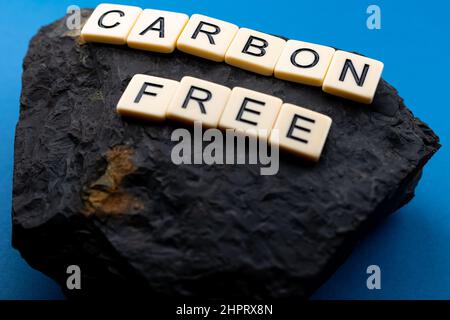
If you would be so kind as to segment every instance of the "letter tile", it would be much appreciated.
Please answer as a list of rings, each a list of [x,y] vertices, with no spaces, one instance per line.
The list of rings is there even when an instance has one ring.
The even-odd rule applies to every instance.
[[[249,135],[257,136],[263,138],[268,138],[271,129],[274,123],[282,104],[282,100],[276,97],[247,89],[238,87],[233,88],[227,104],[219,122],[219,127],[226,129],[235,129],[244,132]]]
[[[176,43],[178,38],[190,17],[185,14],[159,10],[145,9],[141,14],[129,35],[127,41],[129,47],[139,49],[163,53],[172,53],[176,47]]]
[[[225,62],[229,64],[249,71],[268,76],[273,74],[275,65],[283,50],[286,43],[286,41],[280,38],[267,34],[245,28],[241,28],[234,39],[225,55]]]
[[[119,101],[117,105],[117,112],[122,115],[158,121],[163,121],[166,115],[166,111],[178,87],[179,83],[178,81],[141,74],[135,74],[131,80]]]
[[[324,115],[305,108],[300,107],[292,104],[285,103],[282,106],[279,114],[271,133],[270,140],[270,144],[276,144],[280,147],[309,160],[318,161],[322,152],[332,121],[330,117]],[[275,134],[275,130],[278,130],[277,134]]]
[[[95,9],[84,26],[81,32],[81,38],[87,42],[98,42],[122,45],[125,44],[129,33],[142,11],[140,7],[133,6],[110,4],[100,4]]]
[[[177,48],[181,51],[211,60],[219,62],[224,61],[224,56],[234,37],[239,28],[236,25],[223,21],[209,17],[197,14],[193,14],[190,19],[179,38],[177,42]]]
[[[367,104],[372,102],[381,76],[384,65],[382,62],[345,51],[336,51],[331,62],[322,87],[323,91],[335,95]]]
[[[332,59],[335,49],[330,47],[294,40],[289,40],[286,45],[275,67],[274,73],[276,78],[314,86],[322,86],[325,76]]]
[[[217,127],[219,119],[228,100],[231,90],[227,87],[203,80],[187,76],[182,78],[178,90],[167,111],[167,118],[184,122],[185,123],[192,123],[196,121],[201,121],[203,126],[208,127]]]

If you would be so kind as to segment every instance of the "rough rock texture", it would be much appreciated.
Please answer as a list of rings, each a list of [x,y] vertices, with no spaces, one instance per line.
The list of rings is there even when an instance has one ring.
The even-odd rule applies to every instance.
[[[381,218],[395,211],[411,199],[423,167],[439,147],[438,137],[408,110],[394,88],[381,80],[374,105],[362,105],[323,93],[320,89],[261,76],[229,66],[177,52],[167,55],[151,53],[114,45],[80,44],[76,31],[67,31],[63,19],[41,29],[31,42],[24,64],[20,117],[16,132],[13,215],[13,243],[30,265],[55,279],[65,288],[67,265],[78,264],[82,271],[82,291],[64,291],[70,297],[130,297],[134,295],[216,297],[307,297],[330,276],[349,254],[358,238]],[[187,165],[175,166],[169,158],[174,143],[169,138],[177,123],[157,124],[122,118],[115,112],[116,103],[132,76],[138,72],[178,80],[187,74],[232,87],[241,86],[277,96],[288,102],[308,107],[332,117],[334,121],[321,161],[314,165],[282,153],[279,173],[274,176],[260,176],[258,165]],[[91,11],[83,11],[84,18]]]

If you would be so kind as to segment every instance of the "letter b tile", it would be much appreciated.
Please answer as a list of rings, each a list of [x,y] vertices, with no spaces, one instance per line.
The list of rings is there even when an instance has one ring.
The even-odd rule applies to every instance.
[[[241,28],[227,51],[225,58],[226,63],[250,71],[264,75],[269,76],[273,74],[276,63],[281,54],[286,43],[286,41],[280,38],[256,31],[245,28]]]

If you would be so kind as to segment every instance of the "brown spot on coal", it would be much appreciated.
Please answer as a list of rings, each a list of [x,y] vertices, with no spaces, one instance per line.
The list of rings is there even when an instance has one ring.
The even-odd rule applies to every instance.
[[[104,174],[89,186],[89,188],[83,193],[84,208],[83,212],[87,217],[93,214],[98,215],[114,215],[128,213],[132,213],[143,209],[143,205],[141,201],[134,196],[127,193],[121,190],[120,186],[124,178],[128,175],[134,172],[136,169],[132,159],[135,152],[130,148],[122,145],[113,148],[106,153],[107,167]]]

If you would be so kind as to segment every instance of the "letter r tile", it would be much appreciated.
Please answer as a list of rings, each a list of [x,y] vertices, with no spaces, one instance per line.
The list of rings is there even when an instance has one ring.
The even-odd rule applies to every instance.
[[[207,81],[187,76],[182,78],[178,90],[167,111],[167,118],[180,121],[188,124],[197,121],[201,121],[203,126],[208,127],[217,127],[219,119],[228,100],[231,90],[227,87]]]
[[[235,35],[238,30],[237,26],[228,22],[197,14],[193,14],[180,36],[177,43],[178,50],[207,59],[219,62],[224,61],[225,54]]]

